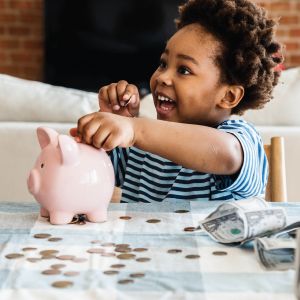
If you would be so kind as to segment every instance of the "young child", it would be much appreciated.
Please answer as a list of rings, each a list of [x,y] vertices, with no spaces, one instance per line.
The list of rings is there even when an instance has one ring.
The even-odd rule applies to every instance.
[[[138,116],[140,100],[137,87],[123,80],[101,88],[99,92],[100,111],[79,118],[77,129],[71,129],[71,135],[76,136],[78,140],[110,152],[116,176],[116,185],[122,187],[122,202],[140,201],[145,202],[162,201],[166,199],[205,200],[228,200],[245,198],[264,194],[268,171],[268,166],[260,136],[251,125],[242,120],[229,120],[232,114],[242,115],[246,109],[259,109],[270,100],[273,87],[277,84],[279,73],[274,69],[281,60],[277,55],[280,45],[272,39],[275,22],[266,17],[264,10],[245,0],[190,0],[180,7],[176,33],[169,39],[161,56],[159,66],[150,79],[150,85],[157,113],[157,120],[135,117]]]

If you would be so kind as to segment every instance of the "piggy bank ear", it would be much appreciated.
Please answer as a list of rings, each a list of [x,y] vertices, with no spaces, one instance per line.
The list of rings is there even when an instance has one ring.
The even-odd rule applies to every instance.
[[[70,137],[66,135],[59,135],[58,138],[58,146],[60,150],[62,160],[62,164],[71,165],[73,165],[79,162],[79,148],[77,142],[75,142],[75,140]]]
[[[38,139],[41,149],[42,149],[51,143],[52,144],[57,145],[57,141],[58,133],[54,130],[50,128],[44,127],[41,127],[37,128],[37,135]]]

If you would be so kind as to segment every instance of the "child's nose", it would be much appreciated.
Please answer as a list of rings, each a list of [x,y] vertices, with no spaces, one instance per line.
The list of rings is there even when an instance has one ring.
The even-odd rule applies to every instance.
[[[162,85],[166,85],[168,86],[172,85],[172,78],[170,72],[166,71],[164,72],[162,72],[157,78],[157,82]]]

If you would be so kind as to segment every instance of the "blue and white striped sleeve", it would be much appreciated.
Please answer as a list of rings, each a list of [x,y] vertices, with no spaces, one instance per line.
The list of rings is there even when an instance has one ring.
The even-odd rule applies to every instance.
[[[110,159],[111,159],[115,174],[115,178],[116,186],[121,187],[123,186],[125,176],[126,168],[129,152],[129,148],[124,148],[118,147],[114,149],[109,153]]]
[[[260,136],[253,126],[242,120],[229,120],[222,123],[217,129],[222,130],[232,134],[239,140],[243,150],[243,163],[241,169],[237,175],[233,177],[231,176],[223,176],[215,175],[217,189],[223,191],[230,191],[235,199],[247,198],[253,196],[257,196],[264,195],[268,176],[268,164],[262,141]]]

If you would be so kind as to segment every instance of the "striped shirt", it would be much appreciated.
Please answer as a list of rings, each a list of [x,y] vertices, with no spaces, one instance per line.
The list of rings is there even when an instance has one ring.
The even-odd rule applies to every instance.
[[[240,172],[234,176],[208,174],[185,168],[157,155],[141,150],[135,147],[125,148],[116,147],[110,154],[116,177],[116,185],[122,188],[122,202],[159,202],[166,199],[201,200],[236,200],[264,194],[268,175],[268,165],[261,138],[253,126],[242,120],[229,120],[220,124],[217,129],[233,134],[239,140],[243,150],[243,163]]]

